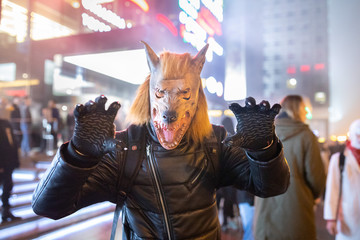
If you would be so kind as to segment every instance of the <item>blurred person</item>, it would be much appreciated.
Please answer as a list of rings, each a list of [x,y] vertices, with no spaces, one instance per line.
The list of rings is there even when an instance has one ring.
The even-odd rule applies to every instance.
[[[32,101],[30,97],[26,95],[23,99],[23,103],[20,108],[21,112],[21,124],[20,124],[23,135],[21,146],[22,154],[27,157],[30,153],[31,149],[31,143],[32,123],[32,116],[30,110],[31,105]]]
[[[71,139],[74,130],[75,124],[74,107],[71,107],[68,111],[66,118],[66,132],[67,136],[65,137],[65,141],[67,141]]]
[[[1,213],[2,223],[22,219],[13,215],[10,210],[11,206],[10,205],[9,200],[13,186],[12,174],[14,170],[19,167],[18,147],[15,138],[15,136],[12,130],[12,127],[9,121],[0,116],[0,150],[1,154],[0,161],[0,183],[2,186],[3,191],[1,196],[2,206]]]
[[[342,152],[338,152],[332,155],[329,166],[326,187],[326,191],[324,203],[324,218],[327,222],[326,227],[328,231],[331,235],[336,235],[336,240],[356,240],[360,239],[360,166],[360,119],[353,121],[349,129],[349,139],[346,143],[346,147]],[[340,157],[342,153],[344,158],[342,171],[340,169]]]
[[[48,103],[47,107],[42,110],[42,115],[46,122],[44,125],[45,125],[46,131],[49,131],[53,138],[53,149],[57,149],[58,137],[59,128],[61,124],[61,121],[59,109],[56,106],[56,102],[52,99],[48,101]]]
[[[5,97],[1,97],[0,100],[0,118],[3,119],[10,120],[10,106],[7,98]]]
[[[253,235],[253,231],[252,224],[253,226],[254,204],[254,195],[246,191],[238,190],[233,187],[226,187],[227,188],[231,188],[231,190],[226,190],[231,193],[225,193],[231,197],[231,201],[229,201],[232,207],[235,203],[238,207],[238,210],[241,217],[241,221],[243,233],[243,239],[250,240],[254,239]],[[221,123],[225,128],[230,136],[235,134],[233,122],[230,117],[225,117]],[[229,222],[233,224],[233,221]],[[225,200],[224,203],[225,206]]]
[[[20,148],[22,140],[23,135],[20,124],[21,122],[21,114],[19,106],[20,102],[20,98],[18,97],[14,97],[10,105],[10,123],[14,133],[16,143],[17,141],[17,146]]]
[[[222,230],[225,231],[228,229],[231,229],[236,230],[238,227],[235,219],[236,215],[234,212],[236,208],[237,210],[236,201],[236,189],[232,186],[229,186],[221,188],[217,191],[217,201],[218,209],[220,209],[220,204],[221,200],[223,200],[222,211],[223,222],[222,223]],[[235,130],[233,122],[231,118],[229,117],[225,117],[221,122],[221,126],[222,124],[229,135],[230,136],[231,136],[235,134]]]
[[[317,138],[306,123],[306,115],[305,104],[302,97],[298,95],[288,95],[280,103],[282,108],[275,120],[275,132],[284,145],[284,155],[290,167],[290,182],[289,189],[283,194],[275,197],[265,198],[255,198],[255,214],[254,218],[255,228],[255,239],[260,240],[266,239],[287,240],[298,239],[305,240],[312,240],[317,238],[316,234],[315,215],[314,211],[315,201],[320,197],[324,190],[326,178]]]

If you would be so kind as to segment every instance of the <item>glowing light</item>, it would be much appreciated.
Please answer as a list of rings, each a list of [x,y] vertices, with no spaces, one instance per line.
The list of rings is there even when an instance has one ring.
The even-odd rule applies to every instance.
[[[96,1],[88,0],[82,0],[82,4],[85,9],[88,10],[100,18],[117,27],[121,29],[124,29],[126,25],[125,22],[126,21],[115,13],[96,3]]]
[[[201,19],[205,21],[208,26],[209,27],[214,31],[216,35],[221,36],[222,34],[222,30],[221,25],[214,17],[209,10],[205,8],[201,8],[200,12],[199,13],[199,17],[197,20]]]
[[[220,110],[208,110],[208,115],[211,117],[221,117],[222,115],[222,111]]]
[[[290,78],[292,79],[288,79],[287,82],[287,87],[292,89],[296,88],[297,82],[298,81],[294,78]]]
[[[224,51],[222,46],[218,43],[216,41],[213,37],[209,37],[208,39],[209,47],[210,47],[212,51],[210,52],[213,52],[217,54],[218,56],[222,56]]]
[[[166,16],[161,14],[157,14],[156,19],[166,27],[167,27],[167,28],[174,36],[178,36],[178,32],[176,27],[175,26],[171,21],[171,20],[166,17]]]
[[[317,63],[319,64],[315,64],[314,67],[315,70],[320,70],[325,68],[325,64],[323,63]]]
[[[197,19],[198,15],[197,9],[195,8],[194,7],[188,0],[179,0],[179,7],[191,17],[194,19]]]
[[[144,0],[129,0],[141,8],[144,12],[148,12],[149,11],[149,7],[148,3]]]
[[[206,6],[217,19],[220,22],[224,21],[223,20],[223,0],[202,0],[201,2]]]
[[[238,64],[234,67],[230,67],[226,68],[224,88],[224,99],[227,101],[233,101],[245,99],[247,95],[247,89],[245,69],[245,65],[240,63],[236,63]]]
[[[16,64],[14,63],[3,63],[1,64],[0,65],[0,81],[14,81],[16,76]]]
[[[301,72],[305,72],[310,71],[310,66],[308,65],[302,65],[301,67],[300,65],[300,70]]]
[[[230,116],[230,117],[234,116],[234,114],[231,110],[227,109],[225,110],[224,111],[224,115],[226,116]]]
[[[77,8],[76,9],[80,7],[80,3],[77,1],[73,1],[71,5],[72,5],[73,8]]]
[[[221,0],[201,1],[205,6],[200,6],[200,0],[178,0],[179,6],[182,11],[179,13],[180,29],[180,36],[183,38],[184,42],[188,42],[198,50],[199,50],[204,46],[206,42],[209,43],[209,48],[207,52],[206,57],[207,61],[211,62],[213,58],[213,53],[214,53],[220,56],[223,54],[223,49],[221,45],[217,43],[214,37],[216,35],[220,36],[222,33],[221,26],[223,10],[223,1]]]
[[[111,27],[110,26],[103,23],[93,17],[88,15],[89,14],[83,13],[82,16],[82,21],[83,25],[87,27],[91,30],[101,32],[106,32],[111,31]]]
[[[308,112],[306,114],[306,118],[310,120],[312,119],[312,114],[309,107],[305,107],[305,111]]]
[[[333,141],[337,141],[337,136],[333,135],[331,137],[330,135],[330,140]]]
[[[220,97],[223,95],[223,84],[221,82],[217,82],[216,94],[219,98]]]
[[[315,101],[321,103],[325,103],[326,101],[326,93],[324,92],[316,92],[315,95]]]
[[[318,140],[319,143],[323,143],[327,140],[323,137],[319,137]]]
[[[215,78],[213,77],[209,77],[208,79],[207,77],[206,83],[206,87],[209,92],[213,94],[216,93],[217,82]]]
[[[294,67],[288,67],[287,69],[287,73],[290,74],[295,74],[296,72],[296,68]]]
[[[211,76],[204,81],[204,85],[207,89],[209,93],[214,94],[215,94],[219,97],[221,97],[223,94],[223,85],[222,83],[217,81],[214,77]]]
[[[337,136],[337,141],[340,142],[345,142],[347,140],[347,136]]]
[[[94,71],[101,73],[114,78],[134,84],[140,84],[144,81],[146,76],[149,72],[149,70],[146,59],[145,51],[142,49],[135,49],[137,50],[122,51],[102,53],[93,54],[89,54],[74,56],[67,56],[63,58],[64,61]],[[59,81],[59,85],[69,88],[70,87],[60,83]],[[128,67],[133,66],[135,67]]]
[[[14,87],[29,86],[37,85],[41,82],[37,79],[20,79],[10,82],[0,82],[0,88]]]
[[[0,27],[0,31],[6,32],[11,36],[16,37],[16,42],[24,42],[26,37],[27,31],[27,9],[20,6],[9,1],[5,0],[3,3],[2,17]],[[73,34],[74,30],[58,23],[50,19],[36,13],[32,12],[31,15],[31,24],[32,28],[30,37],[34,40],[39,40],[46,39],[63,36],[67,36]]]

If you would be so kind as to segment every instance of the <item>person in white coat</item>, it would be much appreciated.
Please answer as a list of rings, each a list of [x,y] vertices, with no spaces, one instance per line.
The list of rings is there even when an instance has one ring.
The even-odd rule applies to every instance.
[[[340,177],[341,173],[339,167],[340,152],[339,152],[332,155],[329,166],[324,204],[324,218],[327,223],[327,230],[332,235],[336,235],[336,240],[341,240],[360,239],[360,229],[359,225],[360,221],[360,119],[356,119],[350,126],[349,131],[349,136],[344,153],[345,159],[342,181],[342,190],[340,186]]]

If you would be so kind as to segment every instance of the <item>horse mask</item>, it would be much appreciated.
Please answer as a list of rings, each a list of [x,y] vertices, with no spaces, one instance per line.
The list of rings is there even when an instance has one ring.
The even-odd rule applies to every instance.
[[[201,80],[200,76],[205,60],[205,55],[209,45],[204,46],[195,57],[190,58],[188,53],[182,54],[164,53],[158,57],[148,44],[144,42],[147,60],[150,70],[149,96],[150,100],[150,117],[158,139],[160,143],[165,149],[170,150],[177,147],[186,133],[196,112],[199,98],[199,90],[201,87]]]

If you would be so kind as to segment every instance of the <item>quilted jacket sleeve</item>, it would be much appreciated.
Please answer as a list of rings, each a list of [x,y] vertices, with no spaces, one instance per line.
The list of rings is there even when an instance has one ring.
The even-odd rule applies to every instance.
[[[234,185],[237,188],[241,190],[245,190],[259,197],[269,197],[278,195],[284,193],[287,189],[289,185],[290,173],[289,167],[284,156],[282,143],[275,137],[276,139],[271,147],[265,150],[258,152],[246,152],[241,148],[236,146],[228,147],[222,144],[222,148],[220,160],[220,186]]]
[[[67,143],[61,146],[54,158],[50,167],[43,176],[33,194],[32,205],[33,210],[36,214],[48,217],[54,219],[58,219],[67,216],[80,209],[87,206],[98,202],[107,201],[116,202],[116,188],[118,168],[119,165],[116,157],[116,153],[110,153],[105,155],[98,164],[92,167],[79,167],[69,163],[66,158]]]

